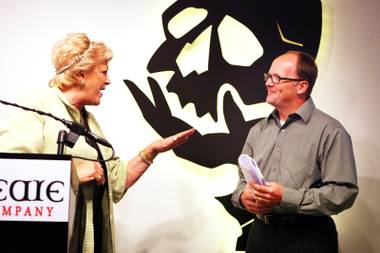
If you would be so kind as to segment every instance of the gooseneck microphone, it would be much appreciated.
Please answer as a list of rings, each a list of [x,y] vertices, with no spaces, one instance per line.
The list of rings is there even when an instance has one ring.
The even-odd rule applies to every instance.
[[[84,136],[92,139],[98,143],[105,146],[112,148],[112,146],[108,141],[103,138],[98,136],[87,129],[82,125],[73,121],[71,121],[64,119],[58,117],[50,113],[27,107],[19,105],[18,104],[0,100],[0,104],[1,103],[23,109],[23,110],[30,111],[46,116],[50,117],[56,120],[61,122],[74,133],[78,135],[82,135]]]

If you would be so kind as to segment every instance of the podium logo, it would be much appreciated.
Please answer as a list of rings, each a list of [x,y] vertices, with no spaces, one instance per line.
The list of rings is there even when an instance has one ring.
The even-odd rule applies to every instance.
[[[48,157],[26,154],[18,154],[16,155],[5,155],[5,157],[0,157],[0,221],[37,221],[60,222],[68,222],[70,193],[70,182],[71,160],[51,159]]]
[[[64,182],[60,181],[45,182],[45,180],[40,181],[38,180],[33,180],[29,181],[23,180],[16,180],[12,182],[8,182],[8,180],[0,179],[0,201],[5,201],[9,197],[13,200],[18,202],[23,201],[43,201],[48,200],[52,202],[62,202],[64,197],[60,193],[64,186]]]
[[[47,205],[48,201],[56,203],[61,202],[65,199],[63,195],[64,182],[60,181],[55,181],[47,182],[44,180],[15,180],[11,181],[3,179],[0,179],[0,211],[2,217],[51,217],[55,206]],[[17,202],[27,202],[24,204],[17,204]],[[38,204],[33,204],[33,202],[38,202]]]

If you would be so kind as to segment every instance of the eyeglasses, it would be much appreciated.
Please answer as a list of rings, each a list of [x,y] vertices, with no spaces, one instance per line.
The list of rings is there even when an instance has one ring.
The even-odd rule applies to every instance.
[[[263,79],[266,83],[268,79],[271,79],[271,82],[274,84],[279,84],[282,80],[289,81],[301,81],[305,79],[288,78],[286,77],[281,77],[277,75],[273,75],[266,73],[264,73],[264,77]]]

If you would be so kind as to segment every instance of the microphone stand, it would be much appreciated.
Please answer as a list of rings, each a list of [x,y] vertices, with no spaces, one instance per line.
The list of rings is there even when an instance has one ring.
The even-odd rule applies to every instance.
[[[57,142],[58,146],[57,147],[57,155],[63,155],[64,153],[64,146],[66,142],[67,132],[64,130],[60,130],[58,134]]]

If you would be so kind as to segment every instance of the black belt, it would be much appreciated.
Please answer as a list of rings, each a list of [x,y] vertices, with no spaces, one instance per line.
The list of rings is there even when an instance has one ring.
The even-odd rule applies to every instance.
[[[306,223],[315,222],[319,222],[323,220],[327,220],[330,216],[317,216],[303,215],[271,214],[261,215],[263,214],[256,214],[256,217],[263,222],[268,225],[297,225],[297,224],[301,225]]]

